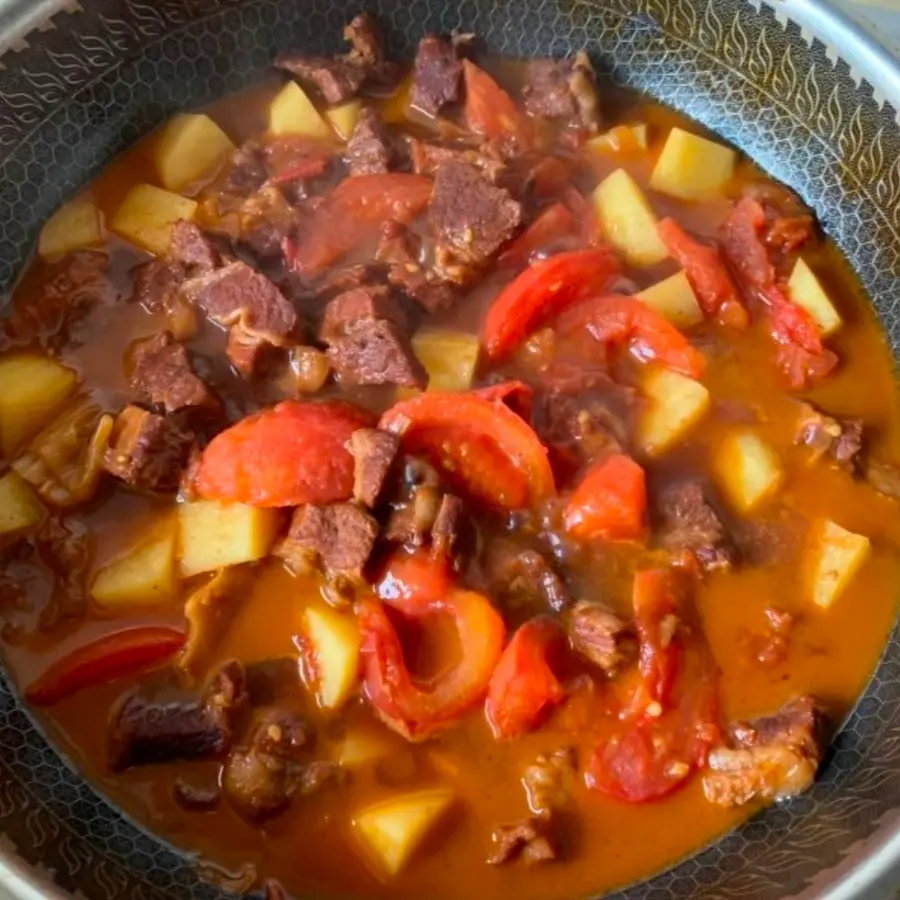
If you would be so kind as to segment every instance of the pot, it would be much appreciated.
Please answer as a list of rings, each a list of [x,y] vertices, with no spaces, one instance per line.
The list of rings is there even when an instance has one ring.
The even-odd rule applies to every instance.
[[[900,103],[900,67],[873,41],[821,0],[791,0],[770,6],[733,0],[535,0],[531,3],[421,0],[414,4],[375,0],[369,6],[384,24],[395,56],[410,56],[418,34],[461,26],[482,36],[492,51],[512,55],[559,55],[586,45],[602,71],[685,112],[741,148],[813,207],[874,301],[895,351],[900,351],[900,124],[887,99]],[[104,167],[112,157],[176,110],[201,104],[259,78],[276,52],[290,46],[335,53],[342,23],[357,11],[358,0],[83,0],[0,0],[0,284],[7,291],[26,259],[42,222],[62,200]],[[897,884],[900,870],[900,630],[895,630],[871,684],[836,740],[814,790],[784,806],[772,808],[671,870],[616,894],[623,900],[734,898],[745,900],[885,896],[875,885]],[[213,900],[226,895],[200,879],[195,864],[118,813],[60,757],[19,704],[12,684],[0,676],[0,879],[18,900],[72,896],[137,900]]]

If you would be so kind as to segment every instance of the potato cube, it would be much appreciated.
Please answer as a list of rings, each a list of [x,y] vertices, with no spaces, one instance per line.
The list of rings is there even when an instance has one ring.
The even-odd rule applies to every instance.
[[[647,266],[655,264],[666,258],[668,254],[657,232],[657,218],[641,189],[631,176],[623,168],[614,172],[598,185],[593,194],[593,201],[598,220],[606,239],[617,249],[625,255],[629,263],[638,266]]]
[[[870,554],[871,543],[868,537],[851,532],[826,519],[813,529],[813,539],[810,556],[811,591],[813,602],[823,608],[829,608],[843,591]]]
[[[357,683],[359,666],[360,634],[355,619],[325,606],[311,606],[304,611],[302,628],[304,637],[305,670],[315,694],[319,706],[328,710],[337,710],[346,703]]]
[[[359,768],[376,763],[392,754],[398,749],[388,735],[370,728],[356,728],[348,733],[341,743],[338,753],[338,761],[341,766],[347,768]]]
[[[703,321],[704,315],[691,285],[684,271],[675,274],[654,285],[639,292],[636,296],[679,328],[689,328]]]
[[[746,430],[739,430],[731,433],[725,438],[717,450],[714,464],[716,472],[726,495],[737,510],[744,513],[750,512],[777,491],[784,477],[784,473],[778,456],[774,450],[753,432]]]
[[[91,590],[92,599],[101,607],[111,608],[161,602],[174,596],[177,590],[177,579],[175,563],[175,535],[173,530],[166,534],[138,545],[100,569],[95,578]]]
[[[49,358],[36,354],[17,354],[0,359],[0,450],[7,458],[24,442],[45,426],[75,389],[77,384],[77,377],[74,371]]]
[[[721,194],[733,176],[736,160],[736,153],[733,149],[673,126],[651,176],[650,184],[653,189],[686,200],[701,199]]]
[[[292,81],[287,83],[271,102],[269,114],[269,132],[274,136],[289,135],[304,135],[309,137],[326,139],[332,137],[332,130],[316,109],[312,102],[299,85]]]
[[[57,209],[45,223],[40,234],[38,244],[38,254],[45,259],[61,256],[75,250],[92,247],[101,243],[104,237],[102,215],[89,197],[81,196],[65,203]]]
[[[148,184],[138,184],[131,189],[121,203],[113,216],[110,227],[123,238],[156,255],[163,255],[168,251],[172,224],[181,219],[193,220],[197,207],[196,202],[182,196]]]
[[[818,278],[806,262],[801,257],[796,263],[787,285],[788,294],[791,301],[806,310],[814,320],[823,337],[828,337],[837,331],[842,325],[842,319],[824,290]]]
[[[154,155],[158,175],[162,186],[171,191],[179,192],[192,185],[205,176],[212,176],[223,159],[235,149],[233,143],[220,127],[207,114],[183,114],[175,115],[162,129],[155,144]]]
[[[621,152],[626,152],[635,148],[642,150],[648,149],[648,128],[645,123],[634,125],[619,125],[585,143],[586,148],[596,153],[603,154],[611,154]]]
[[[412,75],[408,74],[399,83],[393,93],[382,102],[380,109],[381,117],[384,122],[390,124],[402,125],[408,122],[409,118],[412,86]]]
[[[199,501],[180,505],[178,511],[180,531],[178,553],[181,576],[185,577],[259,559],[267,554],[276,536],[280,521],[279,512],[273,509],[263,509],[241,504],[224,504],[214,501]]]
[[[477,336],[459,332],[436,330],[421,330],[412,337],[413,351],[428,373],[428,386],[430,390],[464,391],[471,388],[479,352],[479,340]]]
[[[682,439],[691,428],[699,421],[709,408],[710,396],[704,385],[680,373],[664,368],[652,368],[644,378],[643,389],[649,401],[638,422],[636,432],[636,442],[646,455],[653,457],[660,456]]]
[[[396,875],[404,866],[418,847],[448,809],[453,801],[452,791],[445,789],[431,789],[404,794],[364,809],[353,818],[353,825],[364,846],[384,873],[388,875]]]
[[[45,515],[44,507],[26,483],[15,472],[9,471],[0,480],[0,536],[14,535],[41,522]]]
[[[325,110],[325,116],[338,135],[344,140],[348,140],[354,131],[362,105],[361,100],[352,100]]]

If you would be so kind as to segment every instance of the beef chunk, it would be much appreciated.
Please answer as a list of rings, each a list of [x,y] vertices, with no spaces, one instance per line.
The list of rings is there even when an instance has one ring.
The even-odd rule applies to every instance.
[[[454,288],[431,271],[425,268],[421,262],[421,239],[403,225],[388,222],[383,226],[382,237],[376,252],[376,260],[388,264],[387,278],[391,285],[404,293],[428,312],[434,312],[450,307],[457,298]]]
[[[673,485],[664,490],[658,501],[662,531],[659,539],[663,547],[674,552],[692,552],[704,570],[710,571],[730,568],[735,561],[736,551],[730,536],[718,515],[706,499],[701,484],[692,481]]]
[[[268,174],[266,169],[264,148],[254,141],[242,145],[235,150],[226,176],[223,183],[223,188],[226,193],[244,196],[257,191],[267,180]]]
[[[528,765],[523,772],[522,781],[528,801],[529,808],[543,818],[550,816],[553,810],[563,807],[567,804],[576,778],[576,761],[574,748],[567,747],[558,749],[550,753],[540,753],[532,764]]]
[[[254,375],[261,366],[262,362],[273,348],[271,344],[257,336],[249,334],[243,330],[240,325],[235,325],[229,330],[226,345],[226,355],[230,363],[241,376],[248,378]]]
[[[134,347],[132,358],[131,384],[140,401],[162,407],[168,412],[197,407],[213,407],[217,405],[215,398],[205,384],[193,371],[184,346],[174,341],[171,334],[164,331],[149,339],[140,342]]]
[[[876,490],[888,497],[900,500],[900,468],[876,460],[868,459],[865,465],[865,478]]]
[[[488,152],[465,145],[437,144],[411,137],[406,140],[414,173],[433,177],[440,167],[449,162],[456,162],[466,164],[475,168],[491,183],[495,183],[506,170],[506,163]]]
[[[465,505],[460,498],[450,494],[445,494],[442,499],[431,530],[432,538],[432,549],[435,554],[446,558],[450,558],[458,541],[465,513]]]
[[[587,55],[580,51],[573,59],[561,60],[536,60],[529,64],[529,81],[523,91],[526,109],[533,115],[557,119],[585,129],[590,133],[597,133],[600,124],[599,103],[594,72]]]
[[[347,447],[354,459],[354,481],[353,496],[356,501],[370,508],[375,506],[382,491],[385,480],[399,448],[399,439],[392,433],[370,428],[363,428],[353,432]]]
[[[62,520],[49,515],[41,525],[35,536],[35,548],[41,560],[54,575],[54,583],[51,601],[42,614],[40,624],[42,629],[51,629],[62,619],[73,619],[83,616],[87,603],[87,576],[89,565],[90,541],[87,529],[80,523],[74,520]]]
[[[212,238],[204,234],[198,226],[188,220],[178,220],[172,225],[169,249],[169,257],[183,265],[190,275],[204,274],[218,267],[221,262],[221,257]]]
[[[493,829],[491,837],[494,848],[485,861],[491,865],[501,865],[518,858],[523,859],[527,865],[556,860],[556,852],[547,834],[547,823],[533,816],[514,824],[497,826]]]
[[[423,546],[428,540],[440,509],[443,494],[436,482],[411,486],[405,499],[393,505],[385,529],[384,536],[389,541],[406,545],[411,548]]]
[[[370,107],[366,107],[361,112],[347,146],[345,160],[352,175],[376,174],[389,171],[392,157],[389,134],[377,111]]]
[[[756,799],[786,799],[804,791],[811,786],[824,751],[825,718],[816,700],[809,696],[801,696],[785,704],[776,714],[731,726],[731,745],[714,748],[709,757],[709,771],[703,775],[703,790],[708,801],[721,806],[739,806]]]
[[[343,36],[352,46],[345,58],[365,68],[367,80],[383,86],[393,85],[400,77],[400,67],[395,63],[386,59],[383,39],[380,28],[372,16],[367,13],[361,13],[354,17],[344,29]]]
[[[135,269],[135,285],[134,298],[150,312],[163,312],[167,310],[173,297],[177,294],[186,276],[185,266],[176,260],[160,257]]]
[[[288,202],[280,189],[273,185],[268,185],[248,197],[241,205],[238,215],[241,244],[257,259],[265,261],[280,259],[283,253],[283,241],[294,231],[299,221],[299,214]]]
[[[443,253],[465,264],[477,264],[487,260],[511,237],[521,222],[523,208],[505,189],[495,187],[472,166],[458,162],[449,162],[440,166],[436,175],[429,213],[431,223],[438,240],[437,254]]]
[[[341,103],[354,97],[362,86],[366,77],[366,68],[354,62],[339,58],[308,56],[288,52],[277,55],[274,62],[276,67],[286,71],[308,84],[312,84],[319,92],[328,105]]]
[[[177,490],[195,438],[193,432],[185,426],[178,417],[157,415],[130,404],[117,417],[104,460],[104,468],[117,478],[138,489],[165,493]]]
[[[414,63],[410,101],[412,106],[431,116],[435,116],[445,104],[458,102],[460,95],[460,85],[462,73],[462,67],[457,45],[454,41],[433,35],[429,35],[419,41]]]
[[[413,262],[418,268],[422,255],[422,241],[420,237],[404,225],[389,220],[382,225],[381,236],[375,255],[376,261],[391,265],[405,265]]]
[[[345,336],[333,341],[326,351],[338,381],[345,385],[366,385],[393,384],[412,387],[423,387],[427,381],[427,374],[413,352],[409,342],[394,323],[385,319],[360,319],[348,328]]]
[[[365,512],[351,503],[339,503],[325,506],[308,504],[297,509],[294,513],[288,534],[274,551],[293,568],[302,571],[318,559],[329,575],[359,576],[371,554],[378,531],[377,523]]]
[[[783,664],[787,659],[790,647],[789,636],[794,624],[794,617],[791,613],[771,607],[766,607],[764,611],[766,622],[766,627],[763,633],[751,635],[749,642],[750,657],[753,662],[767,668]]]
[[[497,538],[489,545],[485,560],[487,580],[491,590],[512,605],[526,605],[545,606],[556,612],[561,612],[569,606],[570,600],[565,584],[544,556],[539,551]]]
[[[379,285],[367,285],[349,289],[339,294],[326,304],[318,335],[320,340],[326,343],[339,340],[347,335],[356,324],[367,320],[385,320],[403,331],[407,326],[407,316],[392,297],[386,287]]]
[[[137,765],[215,757],[226,753],[231,744],[234,720],[246,702],[244,671],[238,662],[232,661],[222,665],[212,676],[202,696],[197,699],[148,697],[139,691],[128,693],[113,712],[110,727],[110,756],[112,769],[118,771]]]
[[[568,623],[568,633],[570,644],[574,650],[595,664],[611,677],[632,660],[635,654],[634,634],[624,621],[601,604],[581,601],[574,608]]]
[[[801,411],[794,439],[795,444],[808,447],[813,461],[817,461],[827,456],[852,473],[856,470],[863,445],[863,422],[858,419],[841,421],[824,414],[811,405],[804,403],[801,407]]]

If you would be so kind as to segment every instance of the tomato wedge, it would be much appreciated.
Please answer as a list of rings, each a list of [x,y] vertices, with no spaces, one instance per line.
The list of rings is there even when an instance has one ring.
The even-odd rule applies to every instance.
[[[495,362],[507,356],[542,324],[571,305],[605,290],[619,273],[619,264],[610,250],[604,246],[594,249],[565,252],[532,264],[503,289],[493,302],[487,313],[482,331],[482,343],[488,357]]]
[[[425,553],[406,554],[398,552],[391,557],[380,579],[374,588],[376,594],[385,602],[404,613],[412,615],[426,607],[436,598],[446,595],[451,586],[450,572],[445,562]]]
[[[529,121],[518,108],[510,95],[487,73],[469,60],[463,60],[463,69],[466,93],[465,108],[465,116],[469,129],[488,138],[501,139],[512,139],[521,150],[531,142],[531,129]]]
[[[593,464],[587,471],[573,493],[563,513],[563,521],[566,529],[573,537],[583,540],[636,540],[643,536],[647,496],[644,471],[634,460],[623,454],[616,454]]]
[[[25,699],[35,705],[49,705],[88,687],[118,678],[158,664],[174,656],[184,645],[186,638],[184,631],[162,626],[139,626],[111,633],[72,651],[52,664],[24,691]]]
[[[547,457],[547,451],[531,427],[499,399],[488,399],[474,392],[464,393],[428,392],[397,404],[383,415],[379,427],[399,435],[404,452],[422,455],[443,472],[456,489],[489,506],[507,510],[533,506],[554,492],[553,476]]]
[[[194,481],[194,487],[200,498],[265,507],[295,506],[305,503],[323,503],[347,499],[352,495],[353,475],[353,458],[344,446],[354,431],[371,423],[371,415],[357,407],[344,402],[307,403],[286,401],[239,422],[217,435],[204,450]]]
[[[508,407],[525,421],[530,423],[533,406],[533,398],[534,392],[531,386],[519,380],[509,380],[493,385],[476,389],[475,394],[489,400],[500,400]]]
[[[563,313],[556,322],[560,334],[569,336],[584,329],[597,341],[605,345],[627,346],[631,353],[643,362],[654,361],[694,378],[700,377],[705,368],[705,360],[701,353],[691,346],[687,338],[660,314],[636,298],[617,295],[611,295],[586,300]]]
[[[312,214],[299,245],[287,240],[285,247],[285,256],[289,267],[302,274],[312,274],[331,264],[362,241],[376,237],[383,222],[390,221],[407,224],[420,213],[431,199],[432,181],[424,176],[404,173],[387,173],[355,176],[343,180]]]
[[[546,708],[559,702],[565,697],[565,691],[547,662],[548,651],[554,643],[561,640],[562,632],[558,624],[548,616],[540,616],[526,622],[518,629],[505,649],[490,680],[485,707],[486,716],[496,739],[508,739],[518,737],[533,729]]]
[[[683,269],[706,316],[716,316],[721,325],[739,330],[745,329],[749,323],[749,316],[739,298],[737,289],[717,250],[693,238],[671,217],[658,222],[658,232],[669,254]]]
[[[498,259],[498,266],[502,268],[516,268],[527,264],[533,255],[554,245],[563,239],[576,233],[577,224],[570,210],[561,202],[556,202],[544,208],[523,233],[513,240],[500,255]]]
[[[457,665],[427,682],[415,680],[406,666],[400,641],[382,603],[374,598],[365,598],[357,604],[357,614],[362,636],[361,652],[365,693],[370,703],[387,725],[410,740],[421,740],[453,722],[481,700],[502,652],[505,629],[503,620],[486,597],[474,592],[452,589],[445,594],[427,602],[407,603],[401,601],[399,610],[406,618],[417,620],[424,626],[430,616],[441,614],[450,616],[455,626],[463,656]]]

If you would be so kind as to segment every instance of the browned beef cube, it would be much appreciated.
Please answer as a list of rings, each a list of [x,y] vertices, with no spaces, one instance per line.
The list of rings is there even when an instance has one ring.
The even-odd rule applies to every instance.
[[[376,252],[376,260],[388,264],[387,278],[390,284],[405,294],[428,312],[435,312],[453,305],[458,296],[453,286],[442,280],[432,271],[426,269],[420,261],[421,251],[421,239],[406,227],[395,223],[386,223],[382,230],[382,237]]]
[[[545,605],[555,612],[561,612],[569,606],[570,598],[564,582],[540,551],[498,538],[490,542],[485,555],[485,572],[491,592],[514,604]]]
[[[144,264],[135,270],[135,285],[134,298],[150,312],[163,312],[167,310],[173,297],[178,293],[186,276],[185,267],[178,261],[161,257]]]
[[[312,84],[319,92],[327,104],[341,103],[355,96],[366,79],[366,69],[358,63],[339,58],[300,55],[293,53],[282,53],[275,58],[274,65],[292,74],[307,84]]]
[[[732,539],[715,510],[707,500],[699,483],[691,481],[669,486],[660,496],[658,502],[662,531],[659,539],[663,547],[676,552],[687,551],[694,554],[701,566],[708,571],[730,568],[735,561],[736,551]]]
[[[561,120],[567,124],[580,126],[594,134],[600,126],[599,102],[594,73],[586,54],[579,52],[574,59],[560,60],[536,60],[529,64],[529,80],[523,92],[526,108],[532,115]]]
[[[406,315],[384,285],[365,285],[339,293],[326,305],[319,331],[319,339],[327,343],[344,337],[352,327],[361,321],[375,319],[383,319],[393,324],[399,329],[405,329],[408,325]]]
[[[221,264],[221,258],[213,239],[202,232],[195,223],[185,220],[179,220],[172,225],[169,249],[169,256],[183,265],[191,275],[203,274],[213,270]]]
[[[399,447],[399,439],[393,433],[371,428],[363,428],[354,432],[346,447],[354,458],[354,500],[371,508],[375,506],[380,495],[386,478]]]
[[[117,417],[104,460],[104,466],[107,471],[135,488],[159,492],[173,492],[177,490],[194,441],[194,434],[174,416],[160,416],[132,405],[126,407]]]
[[[402,224],[391,221],[382,224],[381,237],[375,255],[376,261],[388,264],[396,264],[419,263],[422,252],[422,240],[418,235]]]
[[[389,171],[392,158],[390,143],[390,136],[377,111],[370,107],[366,107],[361,112],[347,146],[345,160],[352,175],[376,174]]]
[[[411,387],[423,387],[427,381],[427,374],[413,352],[410,343],[393,322],[383,319],[360,319],[349,326],[344,336],[332,341],[327,350],[327,355],[338,381],[345,385],[369,385],[392,384]]]
[[[457,162],[467,164],[475,168],[491,183],[495,183],[507,168],[504,161],[470,146],[456,146],[432,143],[411,136],[407,142],[414,173],[432,177],[444,163]]]
[[[462,66],[457,47],[451,40],[432,35],[428,35],[419,42],[414,63],[410,101],[412,105],[428,115],[435,116],[444,105],[459,101]]]
[[[132,359],[131,385],[141,401],[164,407],[168,413],[193,407],[214,407],[217,401],[206,385],[193,371],[184,346],[174,341],[168,332],[162,332],[152,338],[142,341],[133,348]]]
[[[488,259],[514,234],[522,219],[521,205],[504,189],[495,187],[472,166],[457,162],[448,162],[439,167],[435,180],[429,215],[440,248],[464,263],[479,263]]]
[[[489,865],[501,865],[520,857],[527,865],[556,860],[556,851],[548,836],[548,823],[536,817],[530,817],[514,824],[497,826],[493,829],[491,837],[494,847],[486,861]]]
[[[852,474],[857,470],[858,459],[863,447],[863,422],[858,419],[846,420],[842,421],[823,414],[812,405],[803,403],[801,407],[801,412],[793,443],[810,448],[812,460],[816,462],[827,455]]]
[[[243,195],[248,195],[261,188],[267,179],[268,175],[264,161],[265,157],[264,148],[253,140],[242,145],[235,150],[223,186],[225,191],[230,194]]]
[[[601,604],[581,601],[573,609],[568,624],[569,641],[573,649],[592,662],[609,675],[613,676],[634,657],[635,645],[633,633],[621,619]]]

